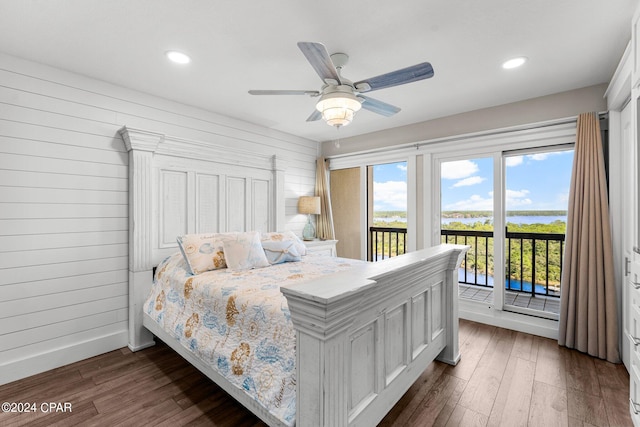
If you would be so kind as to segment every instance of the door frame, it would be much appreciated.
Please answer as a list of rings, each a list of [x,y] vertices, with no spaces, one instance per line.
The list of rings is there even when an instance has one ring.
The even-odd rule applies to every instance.
[[[575,143],[576,129],[576,117],[554,123],[524,129],[501,131],[475,136],[457,138],[456,144],[428,144],[418,150],[430,155],[423,155],[425,174],[430,175],[429,180],[424,182],[423,188],[431,194],[425,194],[425,200],[429,200],[430,221],[431,227],[425,227],[425,245],[432,245],[440,243],[440,162],[445,161],[489,157],[494,158],[494,194],[500,194],[500,197],[494,197],[494,239],[504,240],[505,207],[504,192],[500,190],[504,184],[504,167],[503,153],[508,152],[564,147]],[[503,310],[504,301],[503,292],[494,293],[494,301],[490,304],[473,302],[465,300],[459,300],[459,313],[461,318],[542,336],[554,339],[558,339],[558,324],[557,320],[529,316],[524,314]],[[494,243],[494,270],[504,269],[504,248]],[[494,290],[497,285],[504,289],[504,278],[494,278]],[[496,294],[502,295],[496,298]]]

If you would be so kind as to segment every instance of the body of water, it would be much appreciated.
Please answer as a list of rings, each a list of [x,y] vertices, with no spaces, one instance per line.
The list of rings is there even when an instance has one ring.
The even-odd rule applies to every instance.
[[[476,283],[480,285],[485,285],[487,282],[489,287],[494,287],[494,277],[490,275],[488,276],[481,273],[477,273],[477,279],[473,271],[467,270],[467,278],[466,282],[472,283]],[[505,289],[510,290],[527,292],[531,293],[532,286],[531,282],[516,280],[508,280],[505,284]],[[535,293],[538,294],[546,295],[546,289],[544,284],[535,284]],[[465,282],[465,268],[459,268],[459,282]],[[550,285],[549,291],[549,295],[558,295]]]
[[[407,221],[406,217],[404,217],[394,216],[394,217],[374,218],[375,223],[376,222],[378,221],[387,223],[398,222],[402,222],[406,223]]]
[[[566,216],[506,216],[506,223],[523,224],[549,224],[559,220],[560,221],[566,222]],[[454,222],[460,222],[464,224],[472,224],[478,222],[483,223],[488,220],[493,222],[493,217],[479,217],[475,218],[441,218],[441,224],[448,224]]]
[[[508,223],[521,224],[549,224],[556,221],[561,221],[566,222],[566,216],[509,216],[505,218]],[[486,220],[493,221],[493,217],[477,217],[473,218],[441,218],[441,224],[448,224],[452,222],[460,222],[464,224],[472,224],[478,222],[484,223]],[[390,223],[393,222],[407,222],[405,217],[394,216],[396,217],[380,218],[375,218],[375,221]]]

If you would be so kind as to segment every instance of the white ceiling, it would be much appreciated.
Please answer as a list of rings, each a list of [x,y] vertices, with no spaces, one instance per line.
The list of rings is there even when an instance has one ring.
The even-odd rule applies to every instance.
[[[434,66],[434,78],[366,94],[403,109],[391,119],[361,109],[352,124],[339,130],[342,138],[414,123],[448,115],[593,85],[609,81],[630,37],[631,18],[638,0],[382,0],[267,1],[175,0],[0,0],[0,51],[137,90],[318,141],[334,139],[337,131],[322,122],[305,122],[317,100],[304,96],[250,96],[248,89],[319,89],[322,83],[296,45],[298,41],[322,42],[330,53],[343,52],[351,56],[342,74],[353,82],[428,60]],[[183,51],[193,57],[190,66],[179,66],[168,62],[163,53],[171,48]],[[530,58],[524,68],[503,71],[501,61],[520,54]]]

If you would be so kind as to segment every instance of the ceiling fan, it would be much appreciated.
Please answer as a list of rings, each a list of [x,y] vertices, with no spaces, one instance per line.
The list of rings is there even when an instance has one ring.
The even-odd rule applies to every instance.
[[[316,110],[308,117],[306,121],[316,121],[322,118],[331,126],[339,127],[348,125],[352,120],[355,112],[362,108],[389,117],[399,112],[400,108],[390,104],[362,95],[364,93],[430,78],[435,74],[430,62],[425,62],[374,77],[358,81],[354,83],[341,75],[342,68],[347,64],[349,57],[343,53],[337,53],[329,55],[324,45],[320,43],[310,42],[297,42],[298,46],[324,83],[320,90],[249,90],[250,95],[307,95],[320,98],[316,106]]]

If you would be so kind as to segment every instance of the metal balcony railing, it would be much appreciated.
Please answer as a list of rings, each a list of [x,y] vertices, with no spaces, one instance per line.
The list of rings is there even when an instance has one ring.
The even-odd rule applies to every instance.
[[[505,288],[512,291],[530,293],[532,297],[539,295],[559,297],[560,293],[559,279],[561,278],[565,235],[554,233],[534,233],[512,232],[507,230],[505,235],[506,239],[506,251]],[[459,282],[478,286],[493,287],[493,231],[455,230],[441,230],[442,242],[449,243],[470,245],[471,249],[466,253],[460,272]],[[549,280],[552,276],[556,280]]]
[[[370,227],[370,236],[369,240],[370,246],[369,257],[369,261],[377,261],[406,253],[406,242],[407,228]]]
[[[512,232],[507,230],[505,235],[506,239],[506,249],[505,286],[507,290],[530,293],[532,297],[539,295],[554,297],[560,297],[559,281],[562,271],[562,259],[564,248],[565,235],[554,233],[534,233]],[[441,230],[442,243],[464,244],[472,247],[466,254],[459,272],[459,282],[476,286],[493,287],[493,231],[459,230]],[[370,227],[370,248],[369,261],[376,261],[406,253],[406,228]]]
[[[491,256],[493,244],[493,231],[459,230],[445,230],[441,230],[442,243],[462,244],[472,246],[466,254],[460,269],[459,282],[478,286],[493,287],[493,283],[491,275],[485,273],[488,271],[493,271],[493,257]],[[480,259],[484,259],[484,273],[481,272],[478,263]]]

